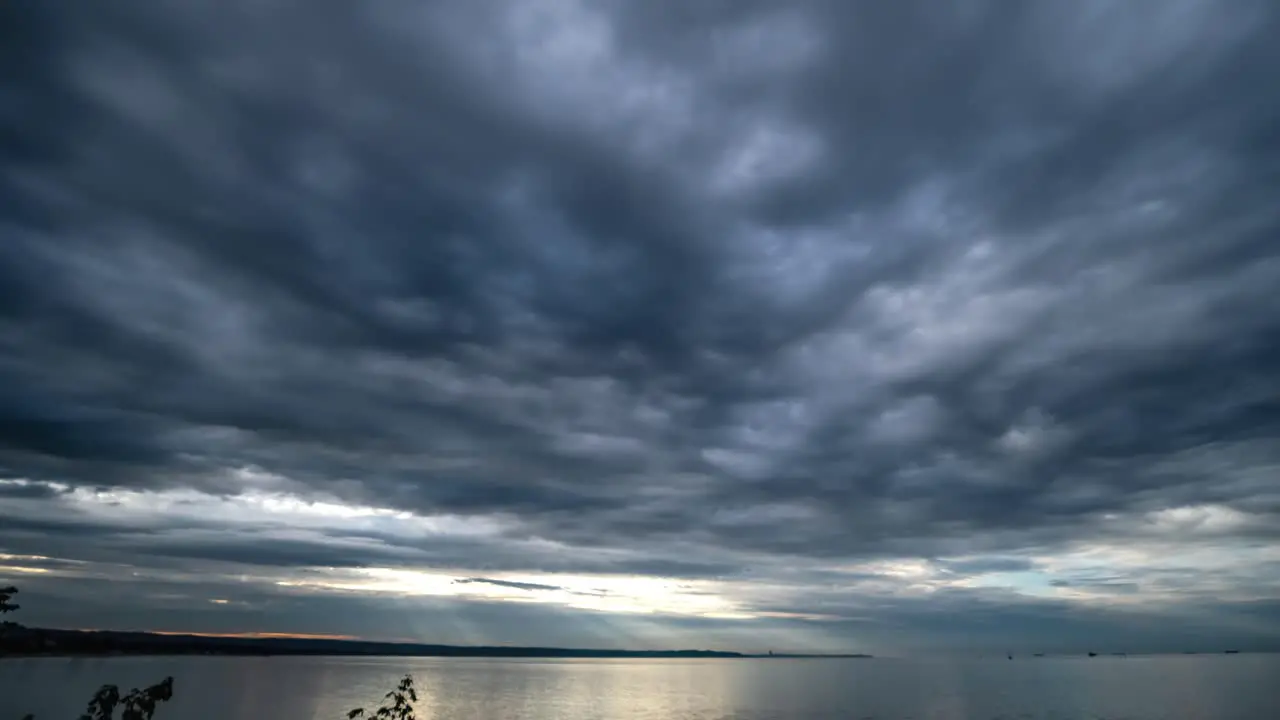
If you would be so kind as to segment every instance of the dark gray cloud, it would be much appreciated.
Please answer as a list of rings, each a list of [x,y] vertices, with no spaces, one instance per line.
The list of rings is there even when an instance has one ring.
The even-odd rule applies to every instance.
[[[486,578],[464,578],[453,581],[456,583],[463,584],[479,583],[522,590],[534,591],[539,590],[564,590],[558,586],[535,583],[528,583],[498,580]]]
[[[1045,596],[1099,613],[1131,596],[1165,604],[1256,601],[1279,592],[1280,342],[1279,96],[1270,91],[1278,13],[1267,1],[1024,6],[977,2],[946,10],[928,2],[560,3],[237,2],[112,3],[69,11],[33,2],[4,3],[0,17],[0,509],[0,554],[0,570],[56,560],[173,571],[201,567],[438,571],[494,589],[568,588],[559,575],[664,577],[716,586],[739,610],[833,618],[890,617],[897,606],[860,604],[950,582],[937,604],[1003,587],[994,608]],[[1273,614],[1249,626],[1274,637]],[[1026,619],[1067,628],[1063,614]],[[786,617],[753,620],[794,631]]]

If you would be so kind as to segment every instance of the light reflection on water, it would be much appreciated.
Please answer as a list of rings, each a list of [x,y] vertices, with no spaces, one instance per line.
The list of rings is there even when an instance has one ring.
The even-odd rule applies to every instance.
[[[98,685],[109,682],[128,688],[175,676],[175,699],[156,714],[159,720],[339,719],[354,706],[372,707],[403,673],[413,674],[420,694],[419,715],[426,720],[529,718],[565,720],[751,720],[843,718],[913,718],[917,720],[964,720],[985,718],[1175,720],[1275,720],[1280,703],[1280,655],[1200,656],[943,661],[871,660],[573,660],[370,658],[232,658],[210,657],[0,660],[0,720],[36,713],[37,720],[74,719]]]

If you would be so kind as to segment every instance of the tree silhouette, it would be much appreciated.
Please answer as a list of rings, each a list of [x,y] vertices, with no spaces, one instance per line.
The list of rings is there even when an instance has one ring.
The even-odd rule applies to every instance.
[[[18,593],[18,589],[12,586],[0,588],[0,615],[2,615],[19,610],[20,606],[12,601],[13,596]],[[22,627],[16,623],[5,621],[0,621],[0,638],[4,638],[11,631]]]

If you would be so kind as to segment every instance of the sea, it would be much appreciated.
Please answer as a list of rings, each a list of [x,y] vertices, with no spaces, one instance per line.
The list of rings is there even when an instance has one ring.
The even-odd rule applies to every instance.
[[[75,720],[96,688],[110,682],[126,690],[174,676],[174,698],[156,713],[156,720],[341,720],[354,707],[373,708],[404,674],[413,676],[419,695],[417,717],[426,720],[860,720],[881,719],[942,720],[1015,719],[1092,720],[1277,720],[1280,716],[1280,655],[1217,655],[962,659],[573,659],[277,657],[153,657],[0,659],[0,720],[17,720],[29,712],[38,720]]]

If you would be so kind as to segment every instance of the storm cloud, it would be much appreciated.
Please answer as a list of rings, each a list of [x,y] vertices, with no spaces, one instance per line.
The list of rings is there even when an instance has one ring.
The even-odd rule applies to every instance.
[[[172,630],[324,633],[433,641],[802,649],[1058,646],[1122,638],[1131,645],[1280,647],[1280,92],[1273,91],[1280,11],[1266,0],[1072,3],[796,2],[333,2],[201,0],[189,3],[0,4],[0,561],[0,580],[23,585],[27,622]]]

